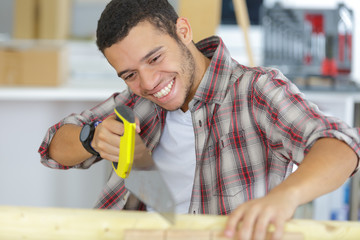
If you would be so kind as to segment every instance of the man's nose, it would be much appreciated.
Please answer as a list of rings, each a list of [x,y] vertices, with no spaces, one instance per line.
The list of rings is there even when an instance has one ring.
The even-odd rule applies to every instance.
[[[141,69],[140,76],[140,87],[145,91],[150,91],[155,88],[158,84],[159,83],[160,75],[155,69],[149,68],[143,68],[145,69]]]

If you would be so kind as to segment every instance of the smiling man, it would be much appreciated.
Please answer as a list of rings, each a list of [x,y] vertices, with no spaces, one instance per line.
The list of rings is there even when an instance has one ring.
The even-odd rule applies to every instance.
[[[200,82],[210,62],[211,61],[198,51],[192,41],[191,29],[188,22],[184,17],[177,20],[176,26],[183,34],[175,39],[169,35],[165,34],[154,26],[149,21],[141,22],[129,32],[127,36],[122,40],[103,50],[105,56],[109,62],[118,73],[118,76],[123,79],[132,91],[138,96],[148,99],[163,108],[170,111],[181,108],[185,113],[188,109],[188,104],[193,97]]]
[[[275,226],[274,239],[280,239],[285,222],[291,218],[297,207],[339,187],[357,170],[360,150],[359,130],[348,126],[338,119],[323,115],[314,104],[304,99],[303,95],[282,73],[275,69],[259,67],[251,68],[242,65],[233,60],[221,39],[214,36],[195,44],[192,40],[192,30],[187,18],[179,17],[166,0],[113,0],[107,6],[98,22],[97,45],[117,74],[129,86],[125,91],[113,94],[108,100],[80,114],[66,117],[49,129],[39,149],[42,163],[49,167],[62,169],[75,168],[88,168],[99,160],[118,161],[120,137],[123,133],[123,125],[113,117],[113,109],[119,105],[127,105],[133,109],[137,120],[137,131],[153,154],[154,159],[175,196],[177,213],[230,215],[223,233],[230,238],[234,236],[239,239],[264,239],[269,223]],[[146,210],[145,206],[125,189],[123,180],[113,172],[97,204],[96,208]],[[88,135],[80,141],[79,136],[83,128],[90,129]],[[293,164],[299,165],[298,170],[292,173]]]

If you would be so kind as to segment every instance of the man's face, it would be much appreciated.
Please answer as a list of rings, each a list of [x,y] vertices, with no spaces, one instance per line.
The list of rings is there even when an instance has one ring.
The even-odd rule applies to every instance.
[[[181,108],[187,111],[187,105],[196,90],[196,86],[194,85],[195,63],[194,59],[188,48],[182,42],[178,42],[169,35],[159,31],[153,25],[148,22],[141,22],[130,30],[129,34],[122,40],[108,48],[104,52],[105,57],[132,91],[137,95],[151,101],[168,110],[175,110]]]

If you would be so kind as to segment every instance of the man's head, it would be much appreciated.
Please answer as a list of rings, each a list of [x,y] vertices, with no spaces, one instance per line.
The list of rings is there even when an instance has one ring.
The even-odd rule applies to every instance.
[[[132,92],[139,96],[147,99],[168,110],[175,110],[180,108],[184,111],[188,110],[188,105],[195,93],[205,71],[209,61],[196,47],[192,40],[192,31],[188,19],[178,16],[166,0],[114,0],[108,4],[99,21],[97,36],[97,45],[117,73],[119,77],[123,79]]]
[[[104,50],[127,36],[130,30],[141,22],[148,21],[161,31],[168,34],[175,39],[177,39],[176,26],[175,26],[178,16],[176,12],[167,0],[112,0],[107,6],[103,12],[98,22],[97,35],[97,44],[100,51],[104,52]]]

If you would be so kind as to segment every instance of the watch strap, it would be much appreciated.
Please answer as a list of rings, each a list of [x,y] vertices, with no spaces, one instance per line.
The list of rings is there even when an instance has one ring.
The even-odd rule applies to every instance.
[[[84,125],[83,128],[87,125],[90,127],[90,131],[87,137],[84,141],[81,141],[84,148],[90,153],[96,156],[100,156],[100,155],[97,151],[92,148],[91,143],[93,139],[96,126],[101,122],[96,121],[89,124],[87,124]]]

